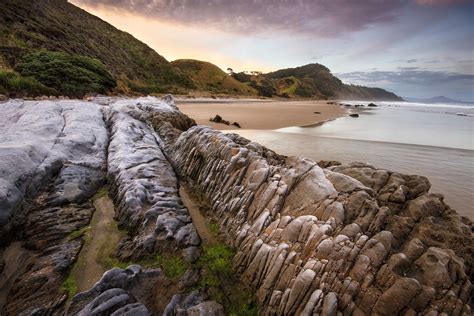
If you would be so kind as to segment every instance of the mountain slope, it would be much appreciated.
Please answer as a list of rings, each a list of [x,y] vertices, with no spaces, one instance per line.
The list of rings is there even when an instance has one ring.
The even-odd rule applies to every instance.
[[[176,92],[193,87],[190,79],[152,49],[129,34],[119,30],[109,24],[64,0],[3,0],[0,6],[0,66],[5,69],[16,70],[16,65],[22,61],[25,55],[40,49],[48,51],[61,52],[76,56],[84,56],[101,62],[107,70],[117,81],[117,91],[122,92],[129,92],[133,91],[144,93],[172,91]]]
[[[254,96],[257,95],[257,91],[245,84],[240,82],[226,73],[217,66],[208,62],[190,59],[181,59],[170,62],[172,65],[179,69],[193,80],[195,87],[199,90],[214,93],[218,93],[233,94]]]
[[[285,97],[304,97],[322,99],[350,99],[379,100],[402,100],[397,95],[382,89],[351,85],[346,85],[339,79],[333,75],[327,67],[319,64],[310,64],[299,67],[283,69],[265,74],[258,74],[250,75],[241,73],[233,74],[234,78],[242,82],[246,82],[258,90],[261,95],[268,96],[277,95]]]
[[[158,93],[170,93],[185,94],[195,90],[206,93],[273,97],[272,96],[325,99],[365,99],[402,100],[395,95],[382,89],[363,87],[343,84],[339,79],[332,75],[329,69],[319,64],[311,64],[295,68],[284,69],[266,74],[254,73],[250,75],[243,73],[229,75],[211,63],[193,60],[178,60],[171,63],[148,46],[127,33],[119,30],[95,16],[63,0],[2,0],[0,7],[0,93],[16,97],[42,95],[67,95],[73,97],[81,97],[88,94],[107,93],[145,94]]]

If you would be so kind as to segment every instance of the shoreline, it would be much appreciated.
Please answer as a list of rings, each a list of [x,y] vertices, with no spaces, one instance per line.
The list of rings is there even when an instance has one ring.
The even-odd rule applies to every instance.
[[[346,108],[337,104],[328,104],[329,101],[322,101],[318,100],[310,101],[296,101],[242,100],[205,100],[195,100],[190,102],[181,100],[176,102],[178,107],[183,113],[194,119],[198,125],[206,125],[219,130],[236,130],[235,126],[212,122],[210,119],[217,115],[221,115],[222,119],[227,120],[231,123],[236,122],[241,126],[241,130],[274,130],[287,127],[300,126],[312,126],[320,124],[345,116],[349,113]]]

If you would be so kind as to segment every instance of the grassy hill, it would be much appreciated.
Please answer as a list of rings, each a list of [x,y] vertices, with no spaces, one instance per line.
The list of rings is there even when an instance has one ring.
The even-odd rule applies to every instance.
[[[141,93],[164,92],[183,92],[195,87],[189,77],[185,75],[152,49],[129,34],[119,30],[109,24],[64,0],[2,0],[0,7],[0,70],[4,76],[15,76],[17,81],[10,81],[11,85],[21,86],[23,81],[28,81],[40,91],[49,84],[43,80],[48,74],[34,72],[22,73],[18,66],[27,62],[38,65],[42,63],[45,57],[50,60],[60,56],[63,62],[76,64],[80,77],[92,67],[100,70],[101,81],[108,82],[104,86],[89,83],[74,92],[63,90],[59,87],[49,87],[61,94],[78,96],[86,92],[103,92],[111,89],[108,76],[115,81],[113,89],[117,92],[134,92]],[[85,78],[69,77],[75,73],[62,74],[61,79],[75,83]],[[84,62],[83,68],[77,62],[78,58]],[[50,54],[61,51],[62,55]],[[37,53],[42,50],[42,55]]]
[[[300,67],[284,69],[266,74],[235,73],[230,76],[216,66],[208,62],[186,59],[169,62],[155,51],[129,34],[119,30],[95,16],[63,0],[1,0],[0,9],[0,93],[13,97],[45,95],[66,95],[72,97],[82,97],[87,94],[108,93],[142,94],[161,93],[185,94],[195,91],[218,95],[222,94],[252,96],[329,99],[335,98],[399,100],[397,96],[382,89],[346,85],[332,75],[328,68],[318,64],[311,64]]]
[[[259,94],[267,97],[278,96],[292,98],[341,99],[388,100],[400,100],[402,99],[390,92],[379,88],[372,88],[345,84],[331,73],[327,67],[319,64],[309,64],[301,67],[283,69],[265,74],[255,74],[251,75],[244,73],[237,73],[233,74],[234,78],[255,88]]]
[[[223,71],[217,66],[211,63],[203,61],[188,59],[181,59],[170,62],[171,64],[180,70],[191,78],[196,89],[200,91],[204,91],[217,94],[226,94],[243,95],[256,96],[258,91],[246,84],[242,83]]]

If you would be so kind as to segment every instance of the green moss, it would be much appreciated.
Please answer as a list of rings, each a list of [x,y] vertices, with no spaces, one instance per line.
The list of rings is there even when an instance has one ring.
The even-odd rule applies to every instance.
[[[88,226],[84,226],[84,227],[77,229],[73,231],[69,234],[69,238],[70,240],[75,239],[81,237],[87,232],[90,227]]]
[[[200,282],[200,286],[205,287],[221,287],[222,283],[229,279],[233,275],[232,266],[232,260],[235,253],[230,248],[223,245],[217,245],[213,246],[204,246],[203,253],[198,261],[198,265],[203,271],[203,276]]]
[[[157,255],[155,258],[155,262],[154,264],[162,269],[166,277],[173,279],[178,279],[182,277],[186,271],[187,267],[182,258],[178,256],[172,255]]]
[[[93,201],[106,196],[108,195],[108,190],[106,186],[102,187],[96,192],[96,193],[93,197],[92,199]]]
[[[219,235],[219,225],[216,223],[210,223],[209,225],[209,229],[212,234],[216,237]]]
[[[70,274],[63,283],[62,286],[63,291],[64,291],[68,294],[68,298],[71,299],[78,291],[76,281],[73,275],[71,274]]]

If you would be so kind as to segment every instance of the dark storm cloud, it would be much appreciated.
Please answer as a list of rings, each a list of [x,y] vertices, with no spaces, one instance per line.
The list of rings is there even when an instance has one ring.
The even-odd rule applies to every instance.
[[[268,31],[281,30],[326,36],[333,36],[344,32],[361,30],[370,25],[389,22],[396,19],[401,8],[407,4],[407,0],[368,0],[362,1],[340,0],[243,0],[239,1],[231,0],[156,0],[152,1],[144,0],[75,0],[75,2],[91,6],[104,6],[121,9],[134,13],[166,21],[184,25],[201,25],[210,26],[232,32],[256,33]]]

